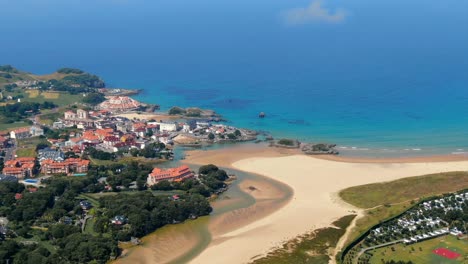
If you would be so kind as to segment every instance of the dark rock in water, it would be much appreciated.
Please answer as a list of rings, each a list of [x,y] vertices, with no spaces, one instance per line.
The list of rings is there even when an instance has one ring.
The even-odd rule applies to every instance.
[[[321,143],[317,144],[305,144],[302,146],[302,150],[305,154],[312,155],[320,155],[324,154],[331,155],[337,155],[340,153],[335,149],[336,145],[337,144],[332,144]]]
[[[263,112],[260,112],[259,117],[261,118],[263,118],[267,115]]]

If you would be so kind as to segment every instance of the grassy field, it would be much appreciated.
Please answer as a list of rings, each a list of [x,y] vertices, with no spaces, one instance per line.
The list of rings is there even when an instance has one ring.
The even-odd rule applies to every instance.
[[[33,102],[42,103],[45,101],[49,101],[54,103],[59,106],[65,106],[73,104],[77,102],[81,102],[83,98],[82,94],[77,94],[73,95],[68,93],[60,92],[41,92],[40,94],[33,96],[30,95],[32,94],[26,93],[27,97],[23,98],[22,101],[27,102]]]
[[[346,228],[351,222],[354,219],[355,215],[349,215],[337,220],[332,224],[338,228],[329,227],[317,230],[309,234],[294,239],[287,242],[280,248],[275,250],[264,257],[254,261],[254,264],[274,264],[305,263],[316,264],[328,263],[330,259],[329,255],[333,245],[336,245],[341,236],[345,233]]]
[[[99,201],[97,200],[100,198],[99,193],[91,193],[87,194],[81,194],[77,197],[80,199],[85,199],[89,201],[93,206],[94,207],[99,207],[100,205]]]
[[[28,98],[34,98],[38,97],[40,93],[39,90],[26,90],[26,95],[27,93]]]
[[[442,173],[406,178],[390,182],[370,184],[348,188],[339,193],[340,197],[347,202],[361,208],[371,208],[379,205],[400,203],[405,201],[414,200],[435,195],[453,192],[468,188],[468,172],[450,172],[448,173]]]
[[[387,261],[393,260],[398,261],[411,261],[414,263],[436,263],[441,264],[464,263],[468,263],[468,240],[459,240],[455,237],[451,235],[437,238],[410,245],[399,244],[392,246],[396,251],[392,251],[390,246],[382,248],[369,252],[373,255],[368,263],[373,264],[381,264],[382,260]],[[431,251],[438,248],[446,248],[462,255],[458,259],[452,260],[443,257],[435,254]]]
[[[51,125],[56,121],[59,119],[57,118],[63,117],[63,112],[61,111],[57,112],[48,113],[40,115],[40,122],[44,124]]]
[[[22,139],[18,141],[18,147],[16,151],[16,155],[19,157],[35,157],[36,155],[36,146],[41,143],[47,144],[50,145],[45,138],[35,137],[31,137],[33,138]]]
[[[2,122],[2,118],[0,118],[0,131],[7,131],[23,127],[27,127],[31,125],[26,121],[21,121],[12,123],[8,123]]]

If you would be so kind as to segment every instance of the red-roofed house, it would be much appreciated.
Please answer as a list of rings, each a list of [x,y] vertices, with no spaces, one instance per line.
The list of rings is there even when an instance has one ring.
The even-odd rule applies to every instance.
[[[10,132],[10,138],[21,139],[30,137],[30,128],[20,128],[15,130],[14,130]]]
[[[106,137],[108,136],[112,136],[114,131],[112,128],[106,128],[102,129],[97,129],[95,132],[95,134],[100,138],[98,139],[102,140]]]
[[[23,157],[21,158],[17,158],[13,160],[9,160],[4,163],[4,167],[2,171],[3,174],[6,175],[13,176],[20,179],[30,176],[33,176],[33,171],[35,164],[35,158]]]
[[[184,165],[179,167],[175,168],[166,169],[154,168],[152,172],[148,175],[147,182],[149,186],[153,185],[159,182],[164,180],[171,181],[180,181],[184,179],[191,178],[195,176],[188,166]]]
[[[88,130],[83,133],[83,137],[82,137],[84,142],[86,142],[96,144],[100,142],[99,140],[99,136],[96,135],[94,131]]]
[[[89,160],[85,160],[78,158],[71,158],[67,159],[63,162],[57,162],[49,159],[42,162],[41,167],[41,172],[45,174],[68,174],[72,172],[82,173],[86,173],[88,170],[89,164]]]

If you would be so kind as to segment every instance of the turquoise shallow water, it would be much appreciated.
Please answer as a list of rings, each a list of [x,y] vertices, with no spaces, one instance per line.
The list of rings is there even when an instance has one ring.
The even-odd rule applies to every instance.
[[[160,104],[164,110],[174,105],[212,108],[224,115],[235,125],[268,131],[278,137],[294,137],[306,141],[324,141],[338,143],[344,153],[352,155],[380,156],[462,153],[468,150],[468,26],[468,2],[455,0],[439,1],[389,1],[353,0],[342,2],[323,0],[320,8],[325,17],[316,18],[310,10],[312,1],[220,1],[206,0],[183,3],[176,1],[124,1],[120,0],[84,1],[1,1],[0,13],[0,64],[11,64],[30,72],[47,73],[64,66],[78,67],[102,76],[110,86],[144,88],[145,92],[137,97],[142,101]],[[299,24],[291,24],[284,16],[299,11],[306,20]],[[268,114],[262,121],[256,117],[261,110]],[[342,16],[333,16],[338,9]]]

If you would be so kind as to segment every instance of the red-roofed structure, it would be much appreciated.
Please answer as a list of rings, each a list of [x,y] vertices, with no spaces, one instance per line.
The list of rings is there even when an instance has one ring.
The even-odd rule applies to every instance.
[[[53,160],[49,159],[42,162],[41,167],[41,173],[48,174],[68,174],[73,172],[82,173],[87,173],[90,161],[78,158],[69,158],[62,162],[57,162]]]
[[[11,160],[5,161],[4,166],[2,173],[5,175],[13,176],[20,179],[27,177],[33,176],[33,171],[35,164],[35,158],[31,157],[20,157],[22,158],[18,158]]]
[[[150,186],[164,180],[171,181],[180,181],[184,179],[192,178],[195,176],[188,166],[184,165],[179,167],[175,168],[166,169],[154,168],[152,172],[148,175],[147,182],[148,185]]]

